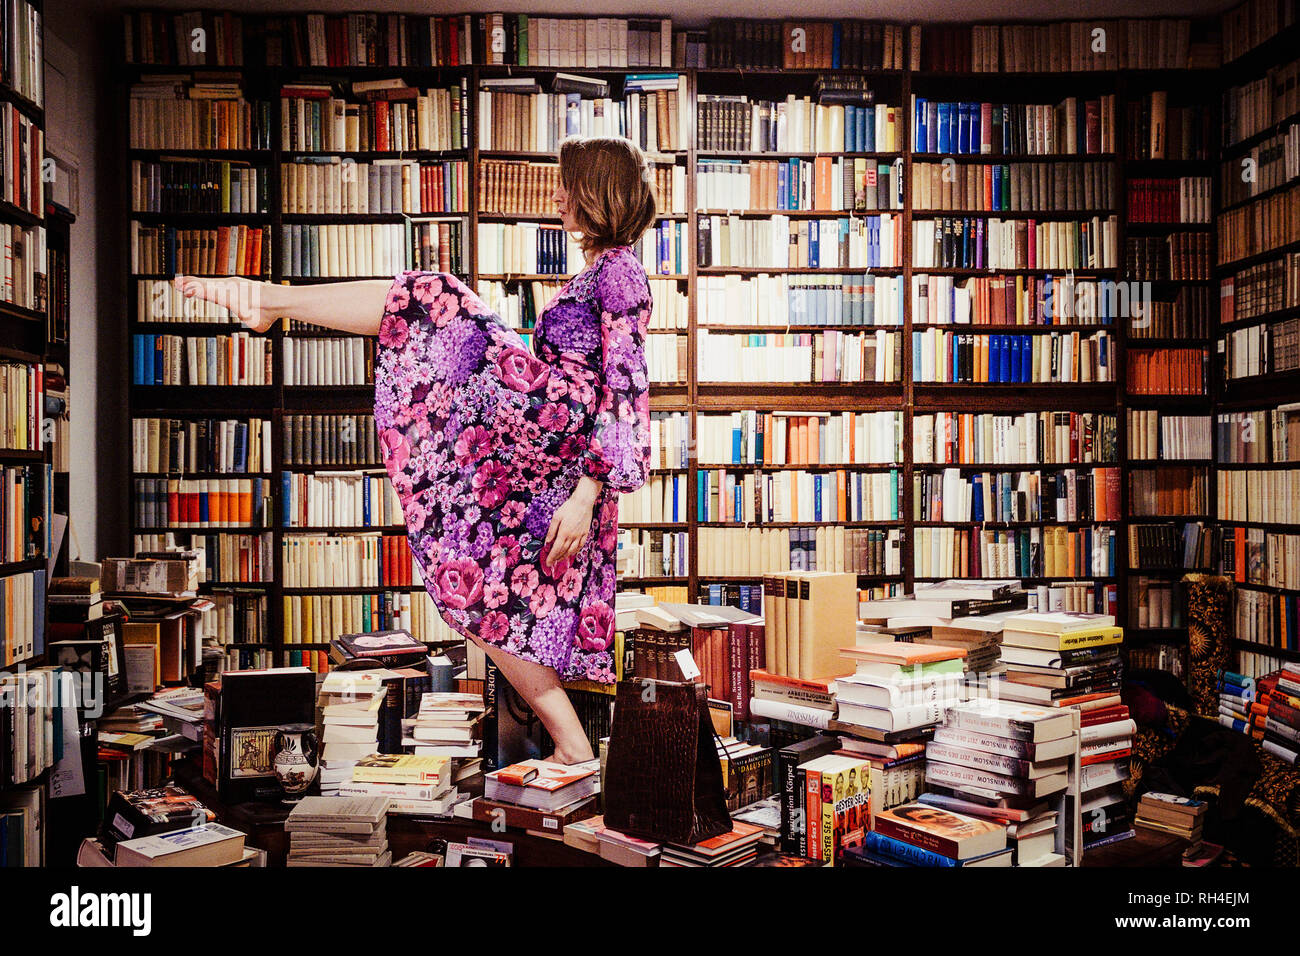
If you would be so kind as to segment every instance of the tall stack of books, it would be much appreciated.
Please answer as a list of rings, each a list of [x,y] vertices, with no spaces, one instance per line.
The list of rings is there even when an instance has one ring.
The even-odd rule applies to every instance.
[[[600,787],[600,763],[598,759],[572,765],[563,765],[535,759],[521,762],[484,774],[484,796],[473,800],[472,813],[474,819],[486,822],[502,822],[506,825],[553,836],[562,835],[565,827],[572,822],[594,816]]]
[[[351,781],[353,767],[361,759],[375,753],[378,749],[380,714],[386,698],[385,675],[392,675],[389,671],[380,669],[363,671],[331,671],[321,684],[318,700],[323,730],[320,782],[322,795],[337,794],[342,783]]]
[[[341,798],[308,796],[295,805],[285,822],[285,830],[289,834],[290,846],[287,861],[288,867],[384,867],[392,865],[392,857],[386,834],[388,799],[381,797]]]
[[[843,654],[857,665],[854,674],[835,680],[834,690],[837,709],[836,728],[841,729],[860,728],[870,732],[867,739],[877,735],[899,735],[933,726],[942,720],[946,707],[963,699],[963,688],[965,648],[900,641],[880,641],[842,649]]]
[[[1225,727],[1243,733],[1249,733],[1253,723],[1251,708],[1257,697],[1257,682],[1254,678],[1233,672],[1222,670],[1217,673],[1217,686],[1219,697],[1218,720]],[[1265,679],[1261,679],[1261,686]]]
[[[1121,665],[1119,653],[1124,633],[1109,613],[1062,612],[1027,612],[1011,615],[1003,621],[1001,659],[1005,672],[993,679],[998,698],[1050,707],[1084,704],[1118,694],[1121,684]]]
[[[1114,699],[1087,702],[1077,707],[1080,712],[1080,751],[1084,797],[1081,807],[1083,848],[1087,849],[1131,837],[1133,818],[1130,802],[1123,791],[1123,781],[1129,777],[1133,735],[1138,731],[1126,705]]]
[[[1064,833],[1059,831],[1063,805],[1061,798],[1069,785],[1071,761],[1077,756],[1076,716],[1069,712],[993,699],[962,702],[950,707],[926,750],[926,781],[934,790],[919,799],[947,809],[1005,823],[1015,866],[1063,866]]]
[[[455,758],[465,760],[478,757],[481,751],[481,724],[485,706],[482,695],[471,693],[444,692],[440,693],[424,693],[421,697],[417,715],[402,720],[402,745],[410,749],[412,753],[421,756]]]
[[[1258,699],[1251,705],[1252,724],[1251,732],[1263,749],[1284,762],[1294,765],[1300,760],[1300,667],[1290,665],[1256,682],[1259,689]]]
[[[999,821],[959,813],[932,803],[913,801],[876,815],[872,832],[867,835],[863,845],[846,849],[845,862],[850,865],[881,866],[972,867],[1006,867],[1011,865],[1013,850],[1009,848],[1007,827]]]
[[[446,816],[460,796],[454,785],[451,758],[397,754],[372,754],[360,759],[351,770],[351,782],[340,785],[338,792],[340,796],[356,798],[388,798],[388,813]]]

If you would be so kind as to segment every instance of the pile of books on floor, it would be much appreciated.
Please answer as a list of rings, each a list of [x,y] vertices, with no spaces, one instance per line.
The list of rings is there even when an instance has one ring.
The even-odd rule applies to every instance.
[[[371,798],[385,798],[389,801],[388,812],[393,814],[446,816],[460,799],[460,794],[453,785],[452,760],[446,757],[434,757],[406,754],[384,754],[374,753],[360,759],[351,769],[351,781],[339,785],[337,795],[354,799]]]
[[[845,847],[845,865],[872,866],[977,867],[1010,867],[1014,850],[1008,847],[1008,828],[995,820],[963,814],[921,799],[881,812],[875,816],[873,829],[861,844]]]
[[[660,867],[725,867],[744,866],[754,861],[758,854],[758,848],[763,832],[762,827],[734,820],[732,831],[688,846],[669,843],[662,845]]]
[[[563,828],[563,839],[565,844],[589,853],[595,854],[608,861],[624,867],[651,867],[659,865],[662,848],[660,844],[637,838],[605,826],[603,816],[598,815],[572,822]]]
[[[1184,838],[1194,844],[1200,843],[1202,839],[1204,818],[1208,810],[1208,804],[1200,800],[1162,792],[1146,792],[1139,798],[1133,823],[1138,827]]]
[[[368,670],[335,670],[327,674],[320,686],[317,701],[323,728],[320,777],[321,794],[326,795],[338,794],[340,786],[352,781],[352,771],[357,762],[377,751],[381,713],[387,693],[385,682],[392,672],[382,669]]]
[[[107,805],[98,837],[84,839],[78,854],[78,865],[84,867],[200,867],[265,865],[265,854],[245,845],[245,834],[215,822],[215,814],[187,791],[174,785],[144,790],[112,792]]]
[[[1220,695],[1219,720],[1221,724],[1252,736],[1264,750],[1286,763],[1293,765],[1300,761],[1300,667],[1287,667],[1256,679],[1224,670],[1218,674],[1218,687]]]
[[[1254,678],[1221,669],[1216,675],[1216,685],[1219,695],[1218,717],[1220,724],[1240,733],[1250,733],[1253,724],[1251,706],[1257,700],[1257,686]]]
[[[1133,837],[1133,816],[1130,802],[1124,792],[1123,781],[1129,776],[1133,737],[1138,730],[1126,704],[1114,700],[1088,701],[1076,707],[1080,712],[1080,740],[1082,800],[1082,839],[1084,850]]]
[[[996,696],[1002,699],[1053,707],[1071,706],[1119,693],[1121,685],[1121,666],[1119,651],[1124,634],[1112,615],[1081,612],[1026,612],[1008,616],[1003,623],[1001,660],[1006,672],[995,678]]]
[[[1075,713],[993,699],[966,701],[949,708],[927,747],[925,778],[930,791],[919,799],[934,806],[1006,825],[1006,846],[1012,851],[1009,866],[1064,866],[1063,795],[1069,785],[1071,765],[1078,751]]]
[[[302,799],[293,808],[284,824],[290,843],[287,867],[387,867],[393,862],[386,834],[388,800],[383,797],[324,797],[310,796]]]
[[[484,774],[484,794],[472,802],[472,818],[484,822],[496,822],[553,837],[561,837],[567,824],[596,815],[600,785],[600,761],[596,759],[568,766],[533,758]]]

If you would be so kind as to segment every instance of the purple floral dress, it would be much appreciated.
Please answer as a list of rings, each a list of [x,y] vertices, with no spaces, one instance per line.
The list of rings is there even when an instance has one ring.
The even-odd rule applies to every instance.
[[[651,463],[648,378],[644,347],[652,304],[647,276],[629,245],[605,250],[557,294],[540,315],[534,335],[536,354],[477,295],[452,274],[404,270],[394,278],[380,328],[375,391],[375,420],[385,464],[403,509],[412,549],[436,608],[454,631],[501,647],[517,657],[553,667],[561,678],[614,682],[613,657],[618,495],[643,486]],[[577,554],[552,566],[541,552],[554,512],[570,497],[583,473],[603,481],[586,542]]]

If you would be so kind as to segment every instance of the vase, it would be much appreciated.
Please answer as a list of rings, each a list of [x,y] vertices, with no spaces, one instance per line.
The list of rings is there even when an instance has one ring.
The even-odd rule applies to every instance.
[[[275,737],[272,767],[276,778],[286,797],[291,802],[295,801],[306,793],[315,779],[318,768],[318,748],[315,729],[311,727],[293,727],[278,730]]]

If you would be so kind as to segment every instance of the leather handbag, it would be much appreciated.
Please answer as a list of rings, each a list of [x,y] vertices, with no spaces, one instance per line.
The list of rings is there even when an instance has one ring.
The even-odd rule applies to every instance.
[[[733,823],[727,809],[716,737],[708,711],[706,684],[701,683],[638,679],[619,682],[602,786],[605,806],[604,823],[610,828],[655,842],[689,845],[732,831]]]

